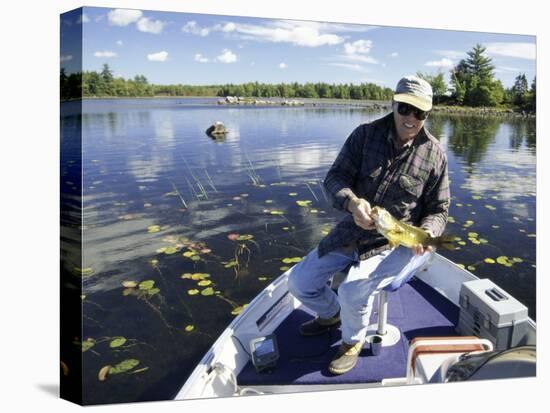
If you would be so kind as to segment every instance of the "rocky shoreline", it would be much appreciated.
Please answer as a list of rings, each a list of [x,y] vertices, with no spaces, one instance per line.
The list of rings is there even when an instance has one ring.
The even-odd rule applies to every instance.
[[[301,99],[303,100],[274,98],[263,99],[248,97],[228,96],[217,101],[217,105],[244,105],[267,106],[295,106],[318,107],[343,106],[369,109],[374,110],[391,110],[391,102],[387,101],[373,101],[359,100],[337,99]],[[432,108],[433,113],[466,115],[487,116],[537,117],[535,113],[523,111],[519,111],[509,108],[474,107],[437,105]]]

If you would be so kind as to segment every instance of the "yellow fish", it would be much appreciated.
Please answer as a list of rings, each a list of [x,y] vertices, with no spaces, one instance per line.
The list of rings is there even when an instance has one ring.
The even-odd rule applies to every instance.
[[[423,229],[405,223],[398,220],[382,207],[376,206],[371,211],[371,217],[375,223],[377,231],[387,239],[392,248],[396,246],[401,245],[410,248],[420,244],[424,247],[430,246],[441,247],[448,249],[454,249],[452,242],[455,236],[446,235],[439,237],[433,237]]]

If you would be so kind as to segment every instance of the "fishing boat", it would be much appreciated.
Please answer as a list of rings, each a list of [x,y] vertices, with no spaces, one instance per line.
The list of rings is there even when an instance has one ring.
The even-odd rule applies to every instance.
[[[341,343],[340,329],[335,328],[319,336],[303,337],[298,333],[298,325],[314,316],[288,291],[287,284],[289,270],[275,280],[255,297],[240,315],[236,317],[215,342],[193,371],[175,398],[188,399],[362,388],[473,380],[536,376],[536,324],[528,315],[526,307],[488,279],[482,279],[435,252],[427,265],[393,291],[380,291],[374,305],[366,340],[356,366],[346,374],[334,375],[328,371],[328,365]],[[331,287],[336,288],[343,274],[335,274]]]

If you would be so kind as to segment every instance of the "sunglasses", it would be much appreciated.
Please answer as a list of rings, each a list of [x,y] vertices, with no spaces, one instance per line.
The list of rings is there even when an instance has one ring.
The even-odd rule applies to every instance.
[[[397,110],[399,114],[403,116],[407,116],[413,113],[416,119],[419,120],[424,120],[428,117],[429,111],[423,111],[409,104],[401,102],[398,102],[398,105]]]

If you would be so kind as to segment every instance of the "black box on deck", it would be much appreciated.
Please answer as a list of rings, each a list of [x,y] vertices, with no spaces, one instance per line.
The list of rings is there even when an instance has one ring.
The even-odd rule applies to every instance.
[[[528,315],[527,307],[522,304],[487,278],[463,282],[460,293],[460,312],[457,332],[462,335],[473,335],[490,340],[496,350],[502,350],[520,345],[527,331]]]

